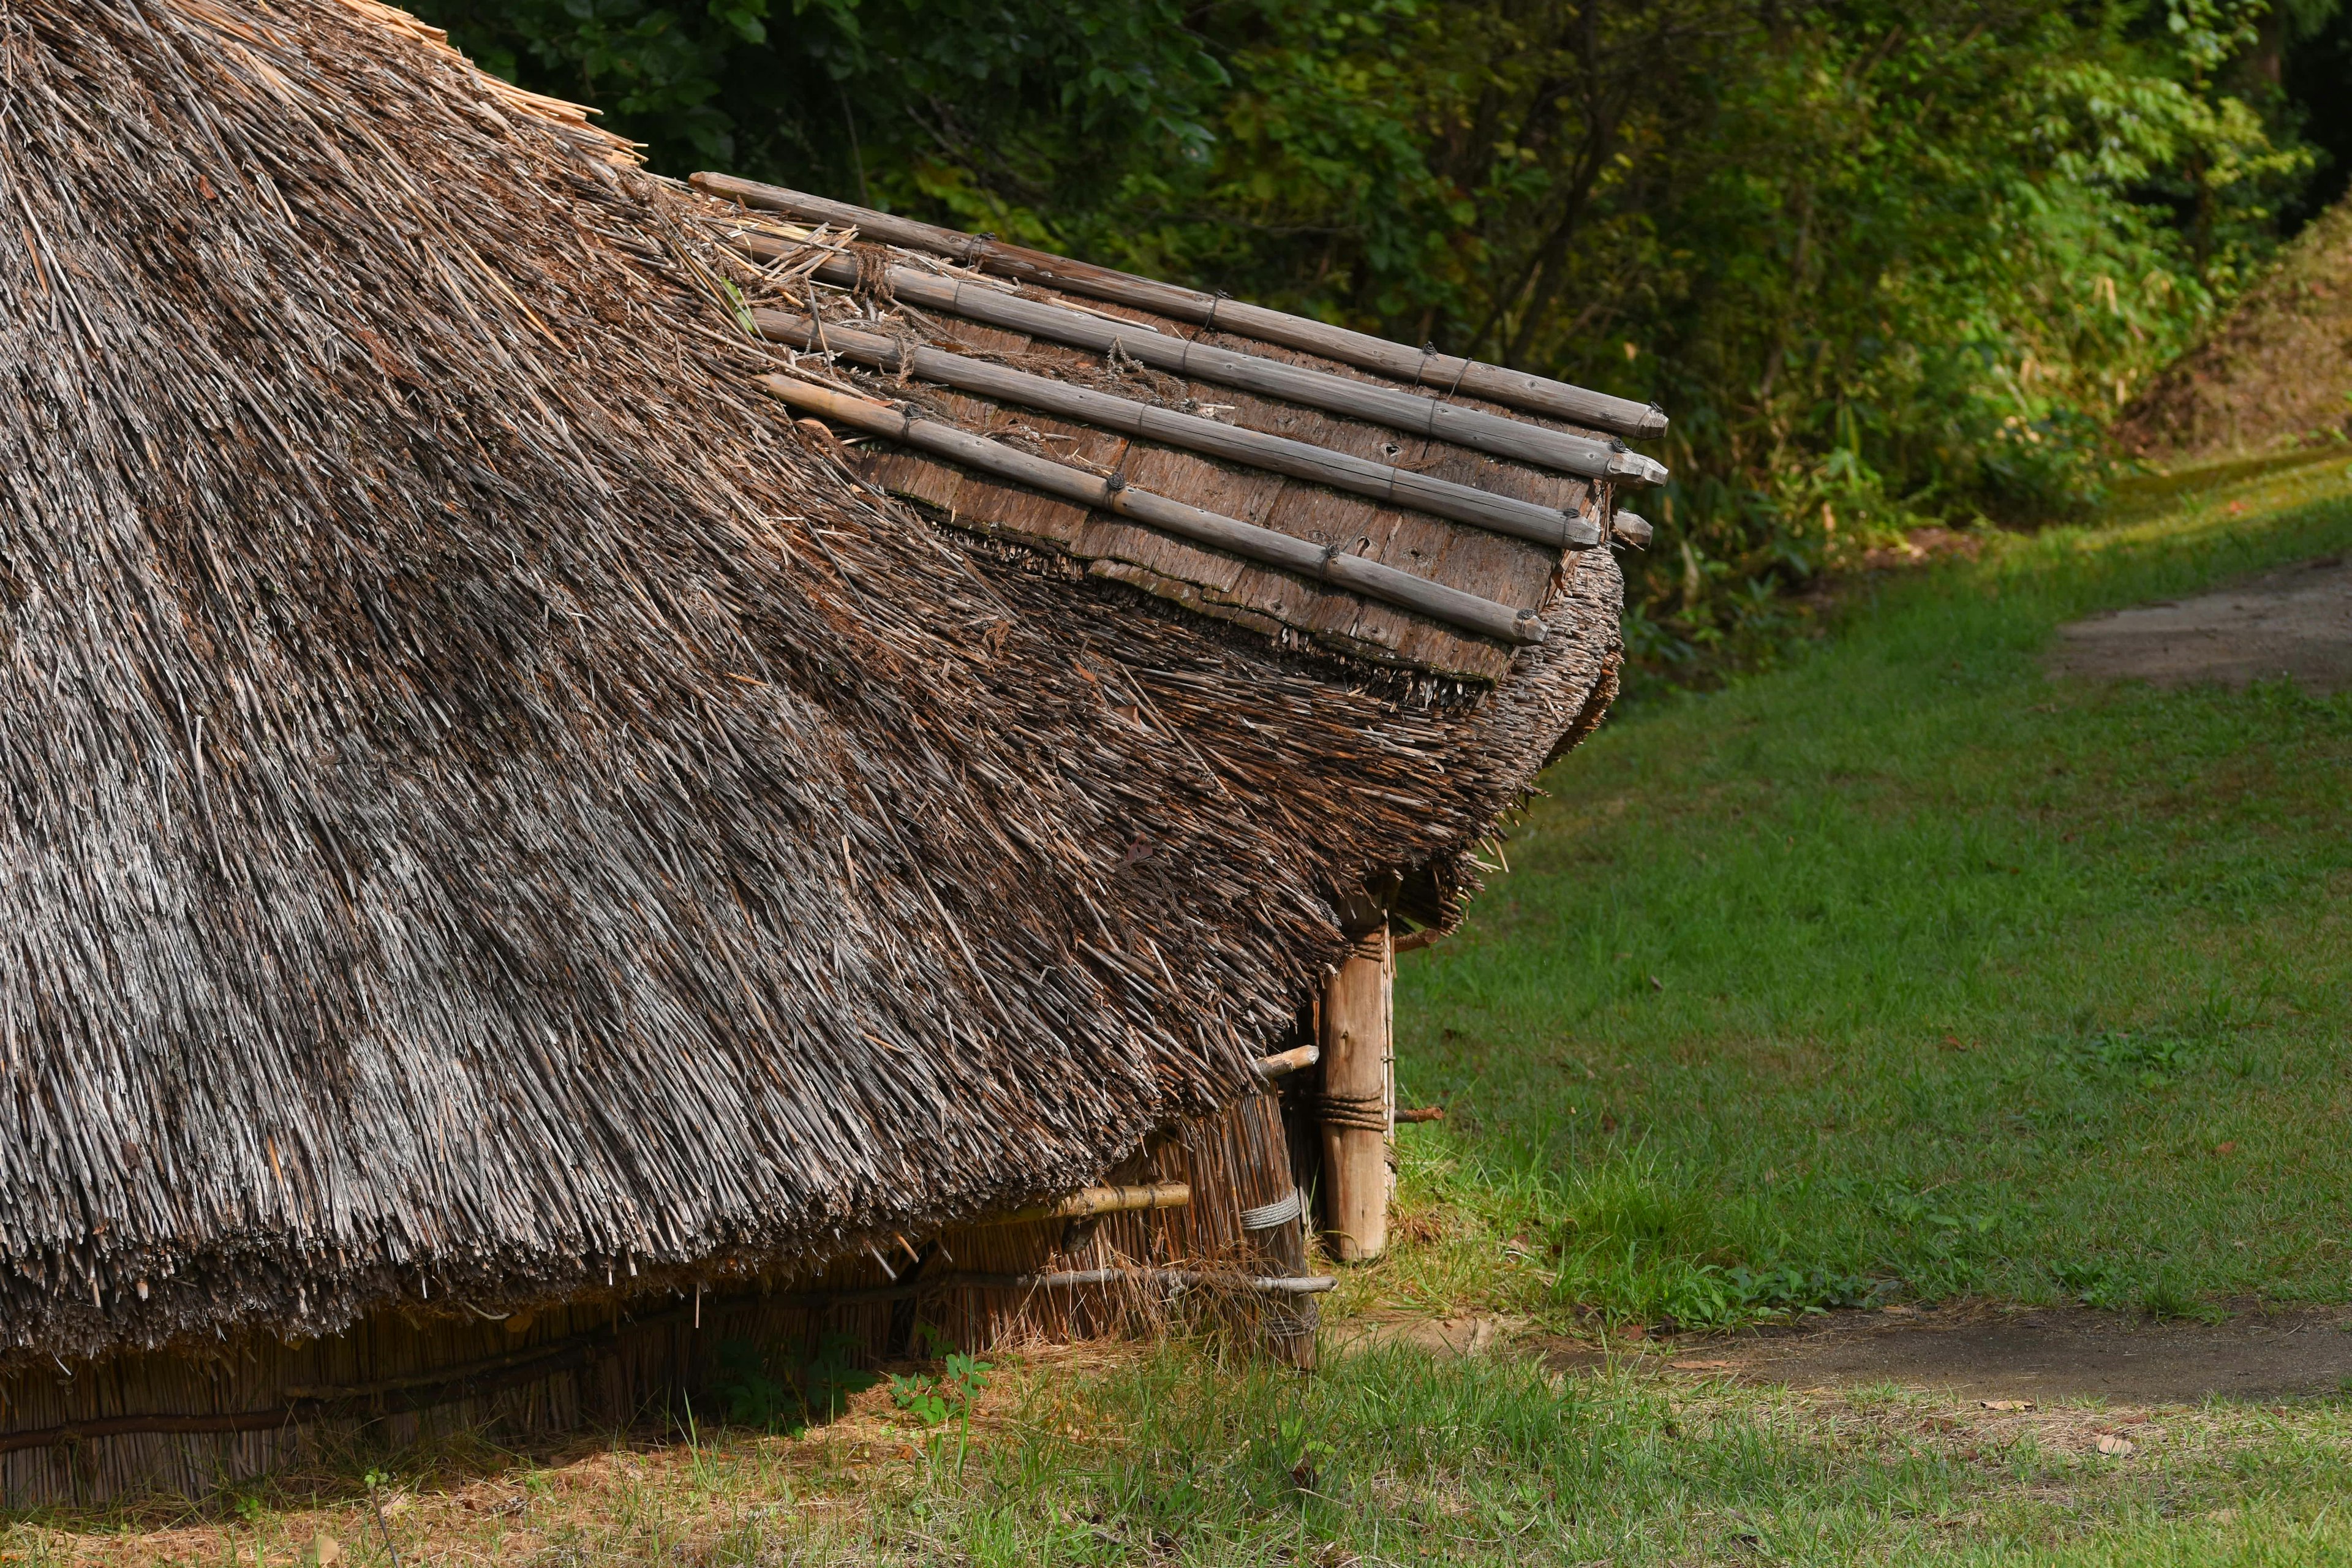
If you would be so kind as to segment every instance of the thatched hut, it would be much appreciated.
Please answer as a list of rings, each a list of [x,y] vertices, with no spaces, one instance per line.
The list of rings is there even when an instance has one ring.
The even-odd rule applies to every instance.
[[[2117,443],[2131,455],[2168,467],[2230,457],[2276,454],[2305,447],[2332,447],[2352,432],[2352,367],[2345,349],[2352,335],[2352,197],[2323,212],[2285,247],[2274,263],[2195,344],[2174,359],[2132,396],[2113,426]]]
[[[1179,1288],[1265,1299],[1276,1344],[1299,1327],[1313,1224],[1342,1258],[1379,1248],[1391,932],[1444,930],[1475,881],[1475,846],[1614,691],[1622,487],[1659,477],[1618,437],[1661,427],[1654,409],[738,181],[657,181],[581,113],[479,74],[428,28],[366,0],[19,0],[6,10],[0,620],[0,1502],[195,1487],[271,1464],[314,1434],[490,1419],[526,1428],[625,1418],[703,1378],[722,1344],[891,1354],[923,1321],[964,1339],[1096,1330]]]

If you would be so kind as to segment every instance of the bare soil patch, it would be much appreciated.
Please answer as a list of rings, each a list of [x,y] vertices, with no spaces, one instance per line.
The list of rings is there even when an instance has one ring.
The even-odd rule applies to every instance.
[[[2215,1399],[2256,1403],[2352,1391],[2352,1313],[2339,1308],[2249,1313],[2218,1324],[2178,1321],[2162,1322],[2079,1308],[1996,1312],[1963,1310],[1832,1313],[1791,1330],[1678,1341],[1668,1368],[1808,1389],[1838,1389],[1891,1384],[1990,1403],[1991,1409],[2090,1398],[2133,1405],[2194,1404]]]
[[[2066,626],[2048,661],[2052,673],[2103,679],[2142,679],[2167,686],[2212,682],[2240,689],[2256,679],[2291,679],[2307,691],[2352,689],[2352,560],[2337,554],[2262,574],[2224,589],[2188,598],[2140,605]]]
[[[2352,1308],[2311,1308],[2248,1312],[2221,1322],[2162,1321],[2080,1308],[2002,1310],[1976,1307],[1832,1312],[1793,1325],[1722,1334],[1611,1340],[1605,1343],[1535,1335],[1522,1320],[1475,1314],[1437,1319],[1390,1314],[1338,1325],[1327,1346],[1339,1354],[1400,1344],[1443,1356],[1533,1352],[1554,1372],[1575,1373],[1613,1368],[1720,1377],[1809,1392],[1889,1384],[1943,1394],[1999,1413],[2088,1398],[2130,1406],[2197,1404],[2212,1399],[2252,1403],[2352,1393]]]
[[[1440,1318],[1404,1314],[1380,1313],[1341,1321],[1327,1331],[1326,1348],[1339,1354],[1400,1345],[1421,1350],[1436,1356],[1477,1355],[1509,1345],[1523,1335],[1527,1328],[1523,1321],[1474,1312]]]

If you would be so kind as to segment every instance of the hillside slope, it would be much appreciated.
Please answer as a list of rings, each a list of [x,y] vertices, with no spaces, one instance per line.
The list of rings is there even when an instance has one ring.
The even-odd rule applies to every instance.
[[[2291,446],[2315,431],[2345,431],[2352,416],[2352,200],[2323,215],[2288,247],[2274,271],[2251,289],[2204,341],[2169,365],[2126,407],[2116,428],[2125,450],[2160,463]]]

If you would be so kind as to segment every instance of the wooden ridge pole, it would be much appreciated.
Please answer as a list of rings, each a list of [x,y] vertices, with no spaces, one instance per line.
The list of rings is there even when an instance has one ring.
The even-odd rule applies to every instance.
[[[1389,927],[1384,914],[1355,929],[1353,948],[1326,984],[1321,1010],[1322,1123],[1326,1194],[1326,1245],[1341,1262],[1368,1262],[1384,1253],[1391,1177],[1389,1162],[1393,1110],[1391,1030],[1393,961]]]

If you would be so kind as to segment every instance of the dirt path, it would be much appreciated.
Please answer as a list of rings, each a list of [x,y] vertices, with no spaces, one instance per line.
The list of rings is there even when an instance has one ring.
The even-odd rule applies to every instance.
[[[1363,1320],[1338,1328],[1335,1350],[1402,1342],[1441,1354],[1481,1354],[1510,1348],[1533,1349],[1556,1371],[1577,1372],[1616,1366],[1657,1373],[1722,1376],[1805,1390],[1895,1384],[2008,1407],[2091,1398],[2131,1405],[2187,1405],[2219,1399],[2257,1403],[2352,1391],[2352,1309],[2308,1309],[2246,1313],[2221,1323],[2164,1322],[2080,1309],[1915,1310],[1898,1308],[1884,1311],[1832,1313],[1798,1326],[1610,1346],[1531,1335],[1524,1324],[1493,1317]]]
[[[2221,590],[2179,600],[2155,602],[2063,626],[2048,662],[2052,673],[2106,679],[2145,679],[2162,686],[2210,682],[2242,688],[2253,679],[2290,679],[2308,692],[2352,689],[2352,562],[2338,554],[2264,574]]]
[[[2214,1398],[2257,1402],[2352,1389],[2352,1314],[2337,1309],[2243,1315],[2219,1324],[2181,1321],[2159,1323],[2078,1309],[1993,1313],[1984,1311],[1837,1313],[1798,1331],[1682,1342],[1668,1365],[1675,1370],[1717,1372],[1796,1387],[1847,1388],[1882,1383],[1932,1389],[1981,1400],[2052,1401],[2095,1397],[2131,1405],[2192,1404]]]

